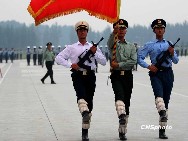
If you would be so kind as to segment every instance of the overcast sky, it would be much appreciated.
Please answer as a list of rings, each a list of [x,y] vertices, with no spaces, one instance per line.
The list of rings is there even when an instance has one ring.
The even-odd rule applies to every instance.
[[[129,24],[129,26],[138,25],[136,24],[142,25],[149,26],[152,21],[157,18],[161,18],[165,19],[167,23],[175,24],[176,23],[183,23],[185,20],[188,21],[188,0],[121,0],[120,18],[123,18],[127,20]],[[27,8],[30,2],[30,0],[0,0],[0,21],[11,20],[15,20],[24,23],[29,24],[34,23],[34,20],[27,11]],[[73,14],[58,18],[50,20],[50,21],[43,23],[50,25],[56,23],[60,25],[74,25],[77,21],[82,20],[86,20],[94,30],[98,30],[99,31],[104,29],[107,25],[112,25],[107,22],[88,15],[87,12],[82,12],[74,14]]]

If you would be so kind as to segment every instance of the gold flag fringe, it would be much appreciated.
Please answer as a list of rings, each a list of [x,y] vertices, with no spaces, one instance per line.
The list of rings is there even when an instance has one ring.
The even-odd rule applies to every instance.
[[[28,9],[28,11],[32,16],[34,19],[39,15],[43,12],[42,11],[52,3],[56,1],[55,0],[51,0],[48,2],[35,13],[30,5],[29,4],[27,11]]]

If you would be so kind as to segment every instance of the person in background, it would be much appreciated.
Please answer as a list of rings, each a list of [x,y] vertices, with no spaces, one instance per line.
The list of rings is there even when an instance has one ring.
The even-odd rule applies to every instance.
[[[30,61],[31,55],[30,46],[27,46],[26,59],[27,57],[27,65],[30,66]]]
[[[55,57],[54,53],[52,51],[52,44],[53,43],[49,42],[46,44],[47,48],[46,51],[44,53],[42,62],[42,66],[43,68],[44,61],[45,59],[46,69],[47,67],[47,72],[43,78],[41,80],[42,83],[45,84],[44,82],[47,77],[50,76],[51,82],[51,84],[56,84],[53,77],[53,68],[52,70],[53,64]]]
[[[36,45],[35,47],[34,45],[33,50],[34,48],[33,53],[33,65],[36,65],[37,55]]]

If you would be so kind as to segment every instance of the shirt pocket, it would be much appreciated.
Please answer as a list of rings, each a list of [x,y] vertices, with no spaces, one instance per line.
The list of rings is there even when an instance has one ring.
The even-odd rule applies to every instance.
[[[130,58],[131,55],[130,54],[131,51],[130,48],[121,48],[121,50],[119,50],[120,58],[121,61],[125,61],[129,58]]]

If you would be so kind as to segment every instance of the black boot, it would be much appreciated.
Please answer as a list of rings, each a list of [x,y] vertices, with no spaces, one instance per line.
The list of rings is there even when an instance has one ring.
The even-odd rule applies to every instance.
[[[126,123],[126,118],[125,120],[126,116],[125,114],[121,114],[119,117],[119,124],[121,125],[125,125]],[[120,133],[119,131],[119,136],[120,140],[127,140],[126,135],[124,133]]]
[[[56,84],[53,80],[51,83],[52,84]]]
[[[119,133],[119,136],[120,140],[127,140],[126,135],[122,133]]]
[[[88,129],[82,129],[82,141],[89,141],[88,134]]]
[[[165,129],[159,129],[159,138],[162,139],[168,139],[168,138],[165,133]]]

